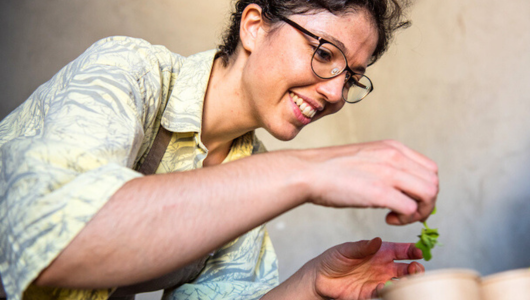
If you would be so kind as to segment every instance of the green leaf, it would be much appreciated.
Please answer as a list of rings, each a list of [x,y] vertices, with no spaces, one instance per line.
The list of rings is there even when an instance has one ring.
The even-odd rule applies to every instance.
[[[425,249],[427,250],[423,251],[424,260],[426,261],[430,261],[432,259],[432,255],[430,249]]]
[[[423,222],[424,228],[422,228],[421,233],[418,237],[421,239],[414,245],[422,251],[423,257],[425,261],[429,261],[432,258],[431,249],[435,247],[438,243],[437,239],[439,236],[438,230],[436,229],[429,228],[425,221]]]
[[[426,235],[430,237],[436,238],[440,235],[439,234],[437,229],[432,229],[428,228],[430,229],[422,229],[422,234]]]
[[[414,245],[422,251],[423,256],[424,260],[429,261],[432,257],[430,250],[432,248],[426,245],[421,241],[419,241]]]

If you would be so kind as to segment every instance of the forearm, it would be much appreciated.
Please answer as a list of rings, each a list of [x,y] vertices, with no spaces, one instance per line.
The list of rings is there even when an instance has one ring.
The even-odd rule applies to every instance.
[[[321,300],[325,299],[317,294],[315,287],[315,270],[312,265],[314,261],[310,261],[289,278],[263,296],[260,300],[279,300],[283,299],[296,300],[298,299],[303,300]]]
[[[90,288],[121,286],[152,279],[179,268],[253,228],[307,201],[320,205],[336,207],[374,207],[387,208],[393,211],[386,217],[389,224],[406,224],[427,218],[434,206],[438,189],[437,164],[398,143],[385,141],[320,149],[276,152],[253,156],[223,165],[187,172],[150,176],[130,181],[119,190],[36,281],[40,284]]]
[[[37,284],[84,288],[97,288],[126,285],[154,278],[183,266],[193,260],[200,257],[253,228],[302,203],[307,199],[306,183],[299,174],[303,168],[298,157],[292,152],[279,152],[260,155],[219,166],[187,172],[148,176],[133,180],[124,185],[95,216],[72,242],[38,278]]]

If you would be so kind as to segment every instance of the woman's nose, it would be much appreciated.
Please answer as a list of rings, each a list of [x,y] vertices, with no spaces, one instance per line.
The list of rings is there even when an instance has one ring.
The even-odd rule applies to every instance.
[[[324,79],[317,84],[317,91],[325,97],[328,102],[335,103],[343,100],[342,98],[342,94],[345,82],[345,78],[346,74],[344,73],[336,77],[329,79]]]

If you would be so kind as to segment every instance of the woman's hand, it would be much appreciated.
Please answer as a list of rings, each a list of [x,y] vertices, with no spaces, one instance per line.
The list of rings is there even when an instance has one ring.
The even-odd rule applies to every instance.
[[[398,142],[389,140],[384,141],[308,150],[308,157],[312,167],[305,175],[309,175],[310,202],[320,205],[338,207],[360,207],[387,208],[391,210],[386,219],[387,223],[394,225],[401,225],[426,220],[434,208],[438,191],[438,174],[437,165],[430,159],[410,149]]]
[[[366,299],[377,298],[378,291],[383,288],[384,283],[394,278],[399,278],[409,274],[424,273],[424,267],[415,261],[409,264],[403,263],[395,263],[394,260],[405,260],[422,259],[422,252],[413,246],[415,244],[382,242],[380,238],[376,238],[370,241],[363,241],[342,244],[328,250],[311,262],[315,271],[315,292],[325,299]]]
[[[264,296],[261,300],[272,299],[306,300],[315,299],[333,299],[337,300],[342,299],[352,300],[377,298],[378,291],[383,288],[385,283],[394,278],[399,278],[409,274],[424,273],[424,266],[416,262],[408,263],[397,263],[393,260],[413,260],[422,258],[422,252],[411,243],[396,243],[382,242],[380,238],[376,238],[370,241],[362,241],[345,243],[329,249],[322,254],[306,264],[290,278]]]

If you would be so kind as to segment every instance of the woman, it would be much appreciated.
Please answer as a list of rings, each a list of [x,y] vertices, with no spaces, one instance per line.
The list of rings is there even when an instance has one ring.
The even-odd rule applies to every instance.
[[[372,89],[371,81],[363,75],[367,67],[383,54],[391,33],[400,23],[399,6],[393,1],[237,1],[231,28],[218,56],[214,50],[184,58],[140,40],[118,37],[100,41],[36,91],[30,98],[0,124],[1,186],[6,192],[2,197],[1,272],[7,292],[12,298],[45,299],[105,299],[118,287],[148,281],[186,266],[214,251],[195,281],[165,292],[168,299],[228,298],[233,299],[364,299],[374,296],[386,280],[424,270],[419,263],[401,264],[393,260],[421,258],[421,252],[410,244],[382,243],[380,239],[338,245],[303,266],[296,274],[277,287],[276,259],[263,223],[305,202],[334,207],[377,207],[391,209],[385,221],[396,226],[426,219],[434,207],[438,186],[436,163],[396,142],[387,141],[318,149],[265,153],[252,131],[260,126],[280,140],[291,140],[307,124],[339,110],[348,102],[361,101]],[[143,176],[135,171],[145,162],[160,127],[170,132],[170,141],[155,175]]]

